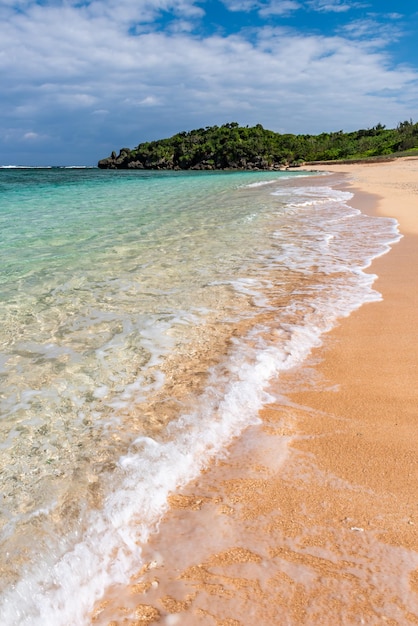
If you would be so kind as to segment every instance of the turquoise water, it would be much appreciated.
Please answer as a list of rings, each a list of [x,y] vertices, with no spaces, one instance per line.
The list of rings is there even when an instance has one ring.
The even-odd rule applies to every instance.
[[[331,188],[327,177],[293,173],[249,172],[138,172],[89,169],[0,169],[0,377],[0,461],[1,465],[0,536],[2,571],[0,609],[4,624],[88,624],[88,612],[109,584],[125,581],[141,563],[141,546],[166,509],[168,494],[192,478],[246,426],[257,421],[257,410],[269,399],[268,382],[283,370],[299,366],[326,331],[364,302],[380,298],[372,287],[374,276],[364,271],[374,257],[384,253],[399,237],[394,219],[367,217],[350,206],[351,193]]]

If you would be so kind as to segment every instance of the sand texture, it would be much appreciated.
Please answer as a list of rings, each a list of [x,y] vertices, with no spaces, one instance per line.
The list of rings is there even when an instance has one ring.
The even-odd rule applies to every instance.
[[[127,588],[112,589],[95,611],[92,624],[130,625],[146,624],[220,626],[291,626],[418,625],[418,319],[418,159],[400,159],[390,162],[327,166],[319,169],[346,174],[346,186],[356,194],[350,203],[364,211],[398,218],[403,238],[385,255],[375,261],[369,271],[380,276],[374,285],[384,299],[361,307],[325,337],[323,345],[315,350],[304,368],[288,372],[272,385],[281,400],[261,410],[262,425],[250,428],[232,446],[227,457],[212,466],[186,488],[171,498],[171,508],[144,552],[147,564]]]

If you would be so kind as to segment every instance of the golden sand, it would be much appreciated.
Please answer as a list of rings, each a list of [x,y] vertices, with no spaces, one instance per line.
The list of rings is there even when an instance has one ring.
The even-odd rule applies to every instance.
[[[364,305],[325,337],[323,346],[315,350],[305,368],[282,376],[273,386],[284,399],[261,410],[262,426],[250,427],[230,449],[228,457],[214,465],[171,500],[171,508],[144,552],[147,564],[127,589],[114,589],[97,609],[92,624],[130,625],[147,624],[221,626],[301,626],[401,625],[418,624],[418,328],[418,159],[401,159],[391,162],[326,166],[323,170],[347,173],[347,181],[355,195],[351,203],[364,211],[398,218],[403,238],[388,254],[376,260],[370,270],[380,276],[375,285],[384,300]]]

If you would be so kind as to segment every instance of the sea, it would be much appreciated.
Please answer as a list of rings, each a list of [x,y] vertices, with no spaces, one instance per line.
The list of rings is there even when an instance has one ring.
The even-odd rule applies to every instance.
[[[200,474],[211,462],[227,454],[228,445],[248,427],[259,422],[258,411],[273,398],[270,383],[286,371],[300,367],[327,333],[360,305],[382,298],[373,286],[376,276],[368,269],[373,259],[387,252],[400,237],[395,219],[365,215],[351,205],[353,196],[343,178],[300,170],[280,172],[115,171],[92,168],[2,168],[0,172],[0,610],[1,626],[81,626],[91,624],[91,609],[110,586],[127,583],[132,573],[141,569],[142,549],[168,509],[168,497]]]

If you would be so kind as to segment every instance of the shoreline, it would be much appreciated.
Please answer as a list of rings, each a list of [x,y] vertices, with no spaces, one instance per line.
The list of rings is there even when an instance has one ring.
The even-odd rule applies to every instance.
[[[418,511],[417,500],[418,472],[415,449],[418,396],[418,340],[414,326],[418,304],[416,268],[418,264],[418,159],[405,159],[395,162],[312,167],[313,170],[349,174],[343,186],[355,194],[350,203],[361,211],[398,218],[403,238],[387,254],[376,259],[368,270],[379,276],[373,287],[383,295],[383,301],[364,304],[324,337],[322,346],[315,349],[303,368],[282,375],[272,385],[280,399],[261,410],[262,425],[250,427],[229,449],[229,455],[204,471],[201,476],[170,499],[171,509],[160,524],[160,534],[153,536],[143,552],[147,564],[128,588],[113,589],[97,609],[93,624],[120,625],[148,624],[220,626],[285,625],[344,626],[354,624],[418,624]]]

